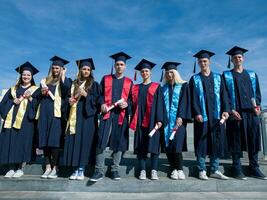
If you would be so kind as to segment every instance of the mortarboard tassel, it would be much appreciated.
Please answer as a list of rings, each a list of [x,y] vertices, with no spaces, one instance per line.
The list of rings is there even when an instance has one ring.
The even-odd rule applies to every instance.
[[[113,63],[112,61],[111,72],[111,76],[113,73]]]
[[[163,69],[162,71],[160,81],[161,83],[163,79]]]
[[[135,69],[134,80],[135,82],[137,79],[137,71]]]
[[[196,73],[196,61],[195,59],[194,66],[193,73]]]
[[[227,68],[229,68],[230,70],[231,66],[231,60],[230,56],[229,56]]]

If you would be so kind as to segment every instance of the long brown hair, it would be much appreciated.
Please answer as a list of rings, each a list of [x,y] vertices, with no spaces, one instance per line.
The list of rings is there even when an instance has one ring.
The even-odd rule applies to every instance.
[[[81,69],[83,68],[80,68],[78,73],[77,78],[74,82],[74,94],[76,94],[78,92],[79,88],[82,83],[83,78],[82,75],[82,71]],[[94,79],[93,72],[91,69],[89,77],[88,77],[83,81],[86,81],[85,86],[85,88],[84,88],[87,93],[88,93],[88,90],[89,92],[94,82]]]
[[[18,79],[16,84],[15,87],[16,91],[20,86],[20,84],[21,86],[23,82],[22,79],[22,74],[20,74],[19,79]],[[31,86],[35,86],[36,85],[32,74],[31,85]]]

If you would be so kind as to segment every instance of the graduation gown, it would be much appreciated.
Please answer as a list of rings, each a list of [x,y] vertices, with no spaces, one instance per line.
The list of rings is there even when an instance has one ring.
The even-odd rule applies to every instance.
[[[92,161],[94,161],[95,151],[95,145],[97,129],[97,101],[99,97],[99,84],[96,82],[94,82],[86,97],[82,96],[79,100],[77,104],[76,117],[76,130],[75,134],[70,134],[70,128],[68,128],[65,137],[64,148],[63,165],[74,166],[83,166],[87,165]]]
[[[22,121],[21,128],[19,129],[13,128],[4,128],[4,121],[2,130],[0,134],[0,164],[16,164],[24,162],[30,162],[32,157],[32,149],[33,145],[32,145],[34,134],[34,119],[36,111],[37,105],[36,92],[32,94],[32,101],[28,101],[25,114]],[[11,89],[9,89],[3,98],[0,104],[0,111],[1,117],[5,120],[10,109],[14,105],[12,120],[12,124],[14,123],[16,116],[18,112],[19,106],[13,103],[14,100],[11,94]],[[16,96],[18,97],[24,94],[24,93],[28,88],[19,87],[16,91]]]
[[[261,150],[260,122],[259,118],[254,112],[252,103],[250,98],[254,97],[252,84],[247,70],[245,70],[241,73],[236,72],[233,70],[231,70],[232,76],[233,74],[235,93],[235,99],[236,111],[241,115],[242,121],[235,120],[232,116],[227,122],[227,135],[228,141],[229,151],[234,153],[238,153],[242,151],[249,151],[255,153]],[[256,76],[256,89],[255,93],[256,95],[255,99],[258,106],[261,102],[261,94],[257,74]],[[231,100],[229,88],[226,89],[228,93],[231,107],[233,103]]]
[[[173,97],[173,95],[177,95],[179,96],[179,100],[177,109],[175,115],[176,115],[176,119],[179,117],[183,119],[183,123],[176,132],[174,139],[171,141],[167,141],[165,140],[165,146],[166,152],[171,153],[180,153],[184,151],[187,151],[187,130],[186,132],[187,123],[191,121],[191,115],[190,96],[190,92],[188,83],[183,83],[179,94],[173,94],[174,92],[174,86],[168,84],[169,97],[168,101],[169,101],[169,111],[171,108]],[[167,112],[164,113],[166,119],[167,119],[168,124],[166,124],[166,126],[170,123]],[[164,96],[164,101],[166,100],[165,97],[165,93]],[[166,106],[166,101],[165,104]]]
[[[164,127],[165,122],[164,117],[164,108],[165,110],[163,95],[161,87],[159,85],[155,93],[153,99],[150,116],[149,126],[147,128],[143,127],[142,126],[143,119],[144,119],[147,107],[146,97],[147,97],[148,90],[151,85],[151,83],[146,85],[141,83],[140,85],[139,83],[138,100],[138,111],[137,124],[135,133],[134,138],[134,153],[137,154],[141,155],[149,153],[159,154],[160,152],[160,148],[161,130],[157,130],[153,136],[149,138],[149,133],[155,126],[157,122],[162,122]]]
[[[64,135],[66,123],[67,101],[68,103],[67,93],[68,95],[67,90],[63,87],[63,83],[61,82],[60,81],[61,95],[61,117],[55,117],[54,114],[54,102],[51,98],[50,96],[45,96],[41,94],[41,88],[39,89],[40,107],[40,114],[37,125],[38,131],[38,147],[40,148],[51,147],[62,147],[64,138]],[[47,85],[50,91],[55,95],[56,85],[52,85],[51,84]],[[66,85],[70,85],[71,83],[70,79],[66,78],[64,84]]]
[[[131,112],[130,107],[131,109],[131,88],[130,93],[128,97],[128,106],[129,107],[125,108],[126,112],[121,126],[118,123],[121,110],[118,106],[110,111],[110,117],[104,120],[102,114],[100,117],[100,122],[98,134],[98,138],[97,147],[103,150],[107,147],[114,151],[124,151],[128,150],[129,142],[129,116]],[[118,79],[112,74],[112,104],[121,99],[122,89],[123,91],[123,85],[125,77]],[[100,90],[101,94],[99,100],[99,104],[101,105],[105,103],[105,82],[103,78],[100,84]],[[131,85],[132,88],[132,82]]]
[[[207,114],[208,121],[200,123],[195,120],[196,115],[202,115],[201,111],[201,107],[200,100],[193,77],[190,80],[191,101],[192,109],[192,113],[194,120],[194,145],[196,157],[197,156],[205,157],[206,155],[218,157],[223,157],[226,152],[227,148],[227,143],[225,129],[225,124],[220,124],[219,121],[221,120],[214,117],[215,107],[214,79],[212,71],[209,76],[203,76],[200,72],[198,75],[200,76],[203,87],[205,100],[205,106]],[[223,112],[230,112],[229,106],[229,102],[223,78],[221,78],[220,91],[220,95],[221,109],[220,118],[222,113]]]

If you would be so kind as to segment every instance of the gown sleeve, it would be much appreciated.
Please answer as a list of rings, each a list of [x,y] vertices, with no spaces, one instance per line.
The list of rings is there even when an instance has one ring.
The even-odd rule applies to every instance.
[[[11,89],[9,89],[4,96],[1,102],[0,103],[0,114],[3,119],[5,119],[9,111],[14,103],[13,102],[13,98],[11,94]]]
[[[188,83],[184,83],[182,86],[180,97],[179,105],[177,113],[177,117],[181,117],[184,120],[191,121],[192,119],[191,110],[191,106],[190,91],[189,85]]]

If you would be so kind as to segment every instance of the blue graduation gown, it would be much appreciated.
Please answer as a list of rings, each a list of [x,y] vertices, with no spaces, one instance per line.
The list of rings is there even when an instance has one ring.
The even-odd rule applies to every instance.
[[[96,82],[94,82],[89,92],[88,93],[87,97],[81,97],[77,104],[76,119],[77,119],[76,124],[76,134],[70,135],[69,131],[69,127],[65,136],[64,148],[63,165],[74,166],[83,166],[87,165],[92,161],[94,161],[95,151],[95,144],[97,129],[97,102],[100,93],[99,88],[99,84]]]
[[[194,120],[194,143],[196,157],[197,156],[205,157],[207,155],[218,157],[222,157],[225,155],[227,148],[227,143],[225,129],[225,124],[222,125],[218,122],[221,120],[214,118],[215,103],[214,84],[213,72],[211,72],[209,76],[203,76],[200,72],[199,74],[201,78],[202,83],[205,96],[205,104],[207,113],[208,121],[200,123]],[[190,84],[192,112],[193,118],[198,115],[202,115],[201,110],[201,106],[199,98],[193,78],[190,79]],[[221,79],[220,92],[221,110],[220,117],[222,112],[230,112],[229,105],[229,101],[226,90],[225,85],[222,77]]]
[[[66,121],[66,113],[67,109],[66,102],[68,101],[67,94],[68,94],[66,90],[62,85],[63,84],[61,81],[60,85],[61,89],[61,118],[55,117],[54,114],[54,101],[48,96],[43,96],[41,93],[41,89],[39,90],[40,102],[40,117],[39,117],[37,126],[38,128],[38,138],[39,148],[52,147],[62,147],[63,143]],[[56,85],[50,85],[52,84],[48,85],[49,90],[54,94],[55,94]],[[70,85],[70,79],[66,78],[64,84],[66,84]]]
[[[111,110],[109,119],[103,120],[103,116],[101,114],[100,118],[100,122],[98,134],[98,138],[97,147],[103,150],[107,147],[114,151],[120,151],[124,152],[124,151],[128,150],[129,142],[129,118],[131,103],[131,88],[130,90],[129,97],[127,102],[128,104],[125,115],[122,125],[119,125],[118,122],[119,117],[121,108],[117,107]],[[117,79],[114,74],[113,76],[112,83],[112,103],[114,103],[122,98],[121,97],[123,87],[124,79],[126,78]],[[100,87],[101,94],[99,99],[99,103],[100,105],[104,104],[104,89],[105,87],[104,82],[104,77],[101,82]]]
[[[178,109],[176,113],[176,119],[179,117],[183,119],[183,123],[176,132],[174,139],[171,141],[169,141],[169,144],[166,150],[169,153],[180,153],[184,151],[187,151],[187,130],[186,132],[187,123],[191,121],[191,113],[190,98],[190,92],[188,83],[183,83],[181,90],[179,94],[178,93],[179,97]],[[173,88],[171,85],[167,85],[169,86],[169,111],[170,109],[172,104],[173,94]],[[167,115],[167,112],[163,114]]]
[[[148,128],[142,127],[142,123],[145,116],[146,108],[147,107],[146,102],[146,96],[151,83],[146,85],[143,84],[139,84],[138,103],[138,114],[137,125],[134,137],[134,153],[137,154],[145,154],[150,153],[159,154],[160,152],[160,143],[162,138],[161,134],[162,132],[161,130],[157,130],[153,136],[151,138],[148,136],[150,131],[155,127],[156,122],[162,122],[164,127],[165,123],[164,116],[164,111],[165,107],[164,104],[164,100],[162,90],[160,86],[157,89],[154,95],[153,102],[151,110],[149,126]]]
[[[234,79],[234,83],[236,100],[235,105],[236,103],[236,110],[241,116],[242,120],[238,121],[231,117],[227,122],[227,135],[228,141],[229,151],[234,153],[238,153],[242,151],[251,151],[255,153],[261,150],[260,122],[259,117],[254,113],[252,104],[251,99],[254,96],[251,81],[248,73],[245,69],[242,73],[235,72],[234,70],[231,70]],[[261,94],[257,74],[256,77],[256,102],[259,106],[261,102]],[[227,87],[229,97],[230,105],[232,104],[229,91]]]
[[[33,100],[28,102],[25,114],[22,122],[21,129],[9,128],[3,128],[0,134],[0,164],[16,164],[24,162],[30,162],[32,157],[32,145],[34,134],[34,119],[36,111],[37,106],[36,91],[32,96]],[[13,103],[13,99],[11,95],[11,89],[9,89],[3,98],[0,104],[0,113],[2,118],[5,119],[13,104],[14,105],[12,120],[12,124],[13,124],[18,111],[19,106]],[[17,98],[22,95],[28,88],[19,87],[16,91]]]

